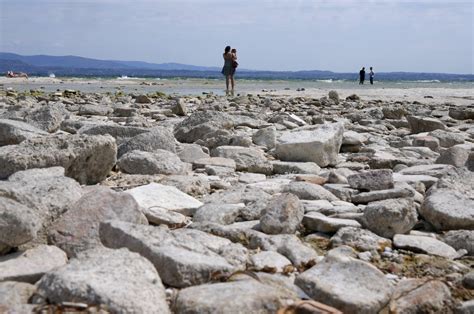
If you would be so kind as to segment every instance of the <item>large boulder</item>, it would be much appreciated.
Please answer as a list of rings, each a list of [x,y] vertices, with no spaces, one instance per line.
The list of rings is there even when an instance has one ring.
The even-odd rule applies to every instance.
[[[276,130],[275,126],[272,126],[260,129],[252,135],[252,141],[257,145],[262,146],[268,149],[271,149],[275,147],[276,143]]]
[[[370,264],[353,258],[341,255],[335,252],[330,252],[321,262],[296,277],[295,284],[298,286],[312,298],[317,301],[323,302],[340,310],[346,313],[378,313],[386,304],[389,300],[392,292],[392,287],[382,272]]]
[[[29,241],[35,238],[41,226],[41,221],[35,211],[11,199],[3,197],[0,197],[0,245],[6,245],[10,247],[16,247]]]
[[[136,150],[131,151],[121,156],[117,163],[118,167],[125,173],[134,174],[142,174],[146,175],[163,174],[167,175],[178,174],[185,174],[191,169],[191,165],[181,161],[179,157],[170,151],[159,149],[157,149],[153,152],[147,152]]]
[[[420,209],[420,215],[438,230],[455,230],[459,229],[474,230],[474,173],[467,171],[458,174],[448,175],[439,180],[428,192]]]
[[[269,202],[263,213],[262,217],[260,219],[260,227],[262,231],[268,234],[294,233],[298,229],[304,214],[304,208],[297,196],[287,193],[289,194],[282,194],[274,196]]]
[[[396,234],[401,234],[409,232],[415,225],[418,219],[418,214],[414,203],[412,199],[388,199],[386,200],[372,202],[368,204],[364,211],[363,218],[367,228],[380,236],[387,238],[391,238]]]
[[[106,188],[93,188],[80,199],[62,216],[51,226],[49,237],[49,242],[61,248],[67,253],[69,257],[75,257],[79,252],[102,246],[99,236],[99,222],[111,219],[125,221],[133,223],[146,223],[146,219],[142,213],[138,204],[131,195],[123,192],[119,193]]]
[[[176,125],[174,131],[174,135],[178,141],[185,143],[192,143],[203,138],[208,134],[223,129],[230,129],[234,126],[234,122],[231,116],[225,113],[216,111],[205,111],[194,113]]]
[[[23,122],[15,120],[4,119],[0,119],[0,146],[11,145],[18,144],[25,140],[44,136],[48,134],[44,131],[30,124]]]
[[[48,273],[37,284],[38,294],[48,299],[50,303],[75,302],[80,302],[88,304],[105,304],[111,312],[144,313],[170,313],[169,308],[166,302],[165,289],[158,274],[151,263],[137,253],[132,253],[126,249],[114,250],[102,248],[84,252],[79,258],[71,260],[69,264]]]
[[[453,230],[444,234],[442,240],[446,243],[452,247],[457,250],[464,249],[468,252],[468,255],[474,256],[474,230]]]
[[[474,119],[474,108],[472,108],[461,106],[457,106],[453,107],[450,107],[448,113],[451,118],[458,120],[465,120]]]
[[[116,161],[117,147],[114,139],[109,136],[56,135],[52,136],[44,137],[26,140],[17,145],[11,145],[0,147],[0,164],[4,165],[0,170],[0,179],[5,179],[12,174],[18,171],[34,168],[45,168],[49,167],[60,166],[65,169],[66,176],[72,177],[82,184],[94,184],[103,180],[109,173]]]
[[[344,130],[343,123],[335,123],[331,124],[325,124],[317,128],[312,127],[285,132],[278,140],[275,151],[278,158],[285,161],[311,161],[316,163],[321,167],[325,167],[329,165],[335,165],[337,162],[337,155],[341,147]]]
[[[236,164],[236,168],[238,171],[253,172],[267,174],[272,174],[272,166],[269,162],[264,155],[262,151],[254,148],[243,147],[237,146],[220,146],[212,151],[212,156],[233,159]]]
[[[131,138],[122,144],[118,148],[118,157],[120,157],[126,153],[135,150],[137,150],[149,152],[153,152],[159,149],[166,150],[174,153],[176,150],[176,141],[172,133],[168,130],[162,127],[155,127],[148,132],[142,133],[135,136]]]
[[[253,279],[230,282],[211,284],[207,284],[186,288],[180,291],[175,302],[175,308],[177,313],[218,313],[222,314],[229,313],[257,313],[266,314],[277,313],[278,309],[294,302],[297,298],[296,294],[290,292],[275,285],[268,285]]]
[[[435,118],[428,117],[410,116],[406,116],[412,133],[416,133],[429,132],[439,129],[443,130],[447,127],[439,120]]]

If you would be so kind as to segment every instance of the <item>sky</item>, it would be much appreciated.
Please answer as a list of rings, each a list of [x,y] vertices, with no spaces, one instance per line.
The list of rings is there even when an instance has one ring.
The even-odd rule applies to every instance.
[[[371,67],[380,72],[405,71],[473,74],[474,54],[474,1],[438,0],[248,0],[0,0],[0,51],[31,55],[41,54],[58,55],[71,55],[110,60],[144,61],[156,63],[174,62],[205,66],[222,66],[222,51],[227,44],[238,49],[239,68],[263,70],[329,70],[337,72],[357,72],[362,66]]]

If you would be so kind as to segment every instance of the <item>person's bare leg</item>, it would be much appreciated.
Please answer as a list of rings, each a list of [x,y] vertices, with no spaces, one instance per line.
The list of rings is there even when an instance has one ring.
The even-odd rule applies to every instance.
[[[226,96],[229,92],[230,76],[231,75],[226,75]]]
[[[234,77],[232,74],[230,78],[231,82],[231,92],[233,96],[234,93],[234,88],[235,84]]]

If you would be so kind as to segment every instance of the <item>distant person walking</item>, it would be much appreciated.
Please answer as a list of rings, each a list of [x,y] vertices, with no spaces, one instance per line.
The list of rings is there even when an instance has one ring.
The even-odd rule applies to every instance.
[[[375,73],[374,74],[373,69],[374,68],[370,67],[369,77],[370,81],[370,84],[373,85],[373,81]]]
[[[365,78],[365,67],[362,67],[362,68],[359,73],[359,84],[362,85],[364,84]]]
[[[229,95],[229,91],[233,96],[234,92],[234,84],[235,86],[234,77],[235,69],[233,66],[233,62],[234,62],[236,58],[236,53],[235,55],[231,52],[231,48],[230,46],[226,46],[223,55],[224,61],[224,65],[221,72],[226,78],[226,95]],[[229,84],[231,88],[231,90],[229,90],[229,89]]]

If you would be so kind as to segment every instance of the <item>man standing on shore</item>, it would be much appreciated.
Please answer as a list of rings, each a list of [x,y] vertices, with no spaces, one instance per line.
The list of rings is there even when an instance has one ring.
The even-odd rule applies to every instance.
[[[360,85],[364,84],[365,78],[365,67],[362,67],[362,68],[359,73],[359,77],[360,77],[359,83]]]
[[[373,69],[374,68],[370,67],[369,78],[370,80],[370,84],[373,85],[373,81],[374,75]]]

